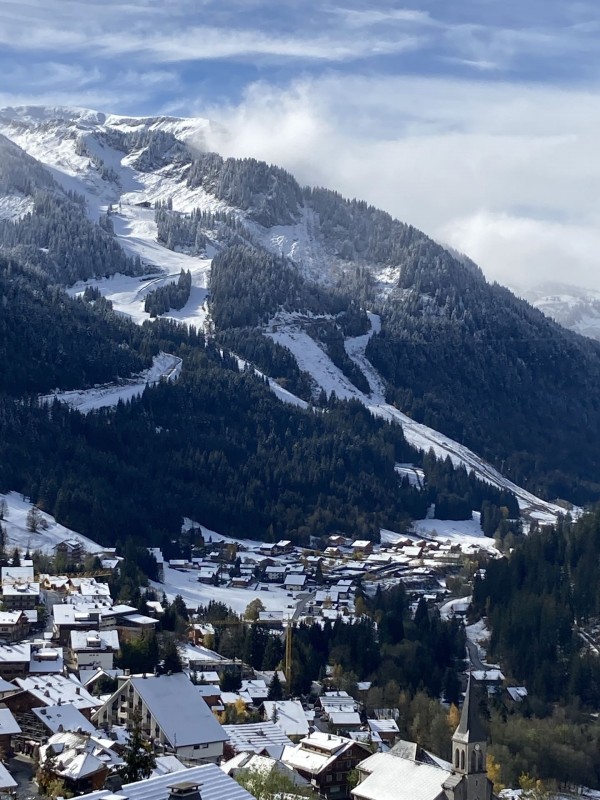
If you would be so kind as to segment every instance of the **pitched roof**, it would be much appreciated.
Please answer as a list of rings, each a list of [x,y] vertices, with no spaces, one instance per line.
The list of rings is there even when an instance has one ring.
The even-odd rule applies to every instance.
[[[465,697],[461,713],[460,722],[453,736],[458,737],[464,742],[484,742],[488,739],[482,723],[479,702],[478,684],[469,675]]]
[[[309,732],[309,728],[308,721],[301,702],[297,700],[279,701],[267,701],[263,703],[266,717],[272,721],[276,709],[276,717],[275,724],[288,736],[306,736]]]
[[[37,708],[32,709],[33,713],[41,720],[52,733],[58,732],[60,727],[65,731],[76,731],[80,729],[85,732],[91,733],[95,733],[96,730],[92,723],[71,703],[64,703],[60,705]]]
[[[280,727],[269,721],[267,722],[242,724],[238,725],[228,725],[222,726],[230,738],[230,745],[236,752],[247,751],[259,754],[266,750],[270,753],[279,751],[285,746],[293,746],[293,744]]]
[[[359,767],[360,771],[368,773],[367,777],[352,790],[353,797],[363,800],[396,800],[398,796],[398,787],[402,786],[402,796],[409,797],[413,800],[436,800],[443,795],[442,785],[452,774],[438,767],[428,765],[395,756],[389,753],[376,753],[361,763]]]
[[[228,736],[194,686],[185,674],[177,673],[172,675],[167,675],[130,678],[131,683],[148,708],[172,746],[183,746],[226,741]]]
[[[107,790],[101,790],[82,796],[80,800],[107,800],[118,798],[125,800],[167,800],[169,796],[169,787],[182,781],[200,784],[202,800],[254,800],[251,794],[244,789],[214,764],[206,764],[201,766],[191,768],[176,774],[168,774],[125,785],[114,794]]]

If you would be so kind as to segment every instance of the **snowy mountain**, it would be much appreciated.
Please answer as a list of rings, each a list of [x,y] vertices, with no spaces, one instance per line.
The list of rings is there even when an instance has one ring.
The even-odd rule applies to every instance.
[[[141,325],[142,334],[112,326],[111,343],[123,335],[127,350],[143,358],[147,376],[151,359],[167,346],[178,349],[182,335],[168,322],[183,323],[236,354],[235,364],[266,376],[274,393],[297,408],[326,404],[333,396],[362,404],[377,418],[402,426],[406,442],[472,472],[488,484],[515,495],[523,512],[538,521],[554,520],[563,507],[536,497],[536,491],[584,502],[598,492],[588,440],[582,447],[571,430],[581,416],[600,424],[585,404],[586,392],[568,371],[556,382],[556,360],[591,382],[600,381],[600,351],[553,325],[501,287],[490,287],[475,264],[439,246],[423,233],[358,200],[348,201],[331,190],[301,187],[288,172],[253,160],[224,159],[204,149],[210,121],[167,117],[133,118],[82,110],[30,107],[0,110],[0,252],[36,275],[67,286],[69,296],[98,315],[116,313]],[[66,384],[39,385],[42,392],[88,410],[137,394],[128,388],[149,383],[144,376],[124,383],[123,364],[109,349],[100,387]],[[181,303],[169,306],[181,279],[188,274],[191,285]],[[548,420],[552,420],[560,448],[548,448]],[[189,350],[172,356],[186,371]],[[159,294],[165,309],[151,326]],[[185,513],[216,527],[194,507]],[[103,382],[110,368],[118,379],[111,385]],[[154,424],[154,432],[163,437],[165,422]],[[549,393],[563,381],[565,393]],[[517,486],[527,480],[532,492]]]
[[[565,327],[578,333],[600,341],[600,292],[562,283],[547,283],[527,290],[516,290],[519,295],[523,297],[549,317]]]

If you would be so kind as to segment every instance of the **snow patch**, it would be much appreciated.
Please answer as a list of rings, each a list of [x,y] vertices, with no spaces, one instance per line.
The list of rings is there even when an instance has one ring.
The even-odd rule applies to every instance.
[[[100,408],[116,406],[120,401],[125,402],[141,395],[146,387],[158,383],[161,379],[170,381],[174,380],[179,376],[183,362],[178,356],[162,353],[154,357],[152,367],[137,376],[122,384],[108,384],[85,390],[59,391],[40,397],[40,402],[49,403],[58,400],[85,414]]]

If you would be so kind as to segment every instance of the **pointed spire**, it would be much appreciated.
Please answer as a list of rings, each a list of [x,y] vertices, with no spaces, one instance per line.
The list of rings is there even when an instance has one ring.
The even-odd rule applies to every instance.
[[[485,742],[487,738],[482,722],[479,701],[479,694],[477,684],[473,679],[471,673],[469,673],[467,687],[459,724],[454,735],[460,735],[462,741],[469,743],[481,742]]]

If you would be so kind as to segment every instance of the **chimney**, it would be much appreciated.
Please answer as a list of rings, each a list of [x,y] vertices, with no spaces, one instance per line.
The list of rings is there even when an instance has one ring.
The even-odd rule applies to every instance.
[[[167,800],[202,800],[200,792],[200,784],[192,782],[182,782],[168,787],[169,792]]]

